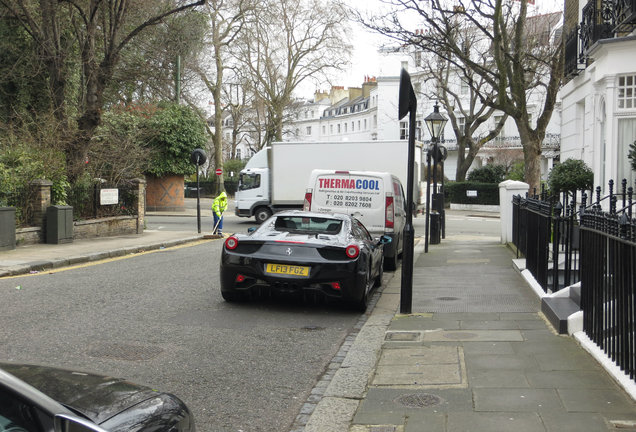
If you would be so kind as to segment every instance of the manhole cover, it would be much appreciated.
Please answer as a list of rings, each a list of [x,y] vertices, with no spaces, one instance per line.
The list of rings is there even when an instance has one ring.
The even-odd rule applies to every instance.
[[[437,300],[446,301],[455,301],[460,300],[459,298],[455,297],[438,297]]]
[[[419,337],[419,333],[415,332],[387,332],[385,336],[385,340],[390,341],[416,341]]]
[[[445,338],[453,340],[472,339],[477,337],[478,335],[474,333],[464,332],[448,332],[443,335]]]
[[[160,354],[163,350],[162,348],[151,346],[144,346],[124,344],[106,344],[93,348],[88,354],[93,357],[98,357],[134,361],[148,360],[154,358]]]
[[[406,407],[413,408],[423,408],[438,405],[442,402],[442,399],[436,395],[424,393],[417,393],[413,394],[402,395],[394,401]]]

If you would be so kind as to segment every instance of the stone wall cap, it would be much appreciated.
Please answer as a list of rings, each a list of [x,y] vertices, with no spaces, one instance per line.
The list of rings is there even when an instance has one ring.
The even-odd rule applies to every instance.
[[[53,184],[53,182],[49,180],[43,179],[36,179],[29,182],[30,185],[50,186],[54,185]]]

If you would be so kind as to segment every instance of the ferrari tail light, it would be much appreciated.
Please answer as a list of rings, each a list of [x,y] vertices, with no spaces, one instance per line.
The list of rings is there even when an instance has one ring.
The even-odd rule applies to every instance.
[[[246,278],[245,276],[241,274],[237,274],[236,277],[235,282],[238,283],[244,282]]]
[[[303,210],[305,211],[309,211],[311,210],[312,196],[312,189],[307,189],[304,200],[303,206]]]
[[[352,259],[357,257],[359,254],[359,247],[356,245],[350,245],[346,247],[345,252],[347,256],[348,257]]]
[[[340,283],[338,282],[331,282],[330,284],[332,289],[340,291],[341,289],[342,288]]]
[[[385,213],[385,227],[388,228],[394,228],[394,201],[393,196],[388,195],[386,196]]]
[[[226,249],[231,250],[233,250],[237,248],[238,244],[238,240],[235,236],[231,236],[226,239],[225,244]]]

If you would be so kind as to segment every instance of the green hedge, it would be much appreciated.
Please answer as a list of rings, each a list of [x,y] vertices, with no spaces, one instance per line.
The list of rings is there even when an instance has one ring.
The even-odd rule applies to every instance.
[[[458,204],[498,205],[499,205],[499,187],[497,183],[460,182],[450,182],[445,185],[446,193],[450,202]],[[477,196],[473,196],[475,191]],[[470,190],[470,194],[466,192]]]
[[[199,185],[201,189],[201,192],[200,196],[205,197],[215,197],[218,195],[217,190],[217,185],[216,181],[200,181]],[[185,198],[196,198],[196,188],[197,184],[196,181],[192,182],[186,181],[185,184]],[[238,184],[238,181],[224,180],[224,184],[226,192],[229,196],[233,196],[236,192]]]

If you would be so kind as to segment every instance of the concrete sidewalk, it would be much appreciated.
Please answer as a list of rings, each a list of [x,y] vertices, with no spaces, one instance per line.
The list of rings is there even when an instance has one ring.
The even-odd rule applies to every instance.
[[[438,245],[430,245],[428,254],[423,254],[423,244],[417,245],[414,269],[413,314],[399,315],[400,273],[396,273],[379,298],[371,316],[347,349],[340,364],[331,371],[333,378],[321,389],[319,384],[313,392],[321,397],[306,420],[305,432],[518,431],[605,431],[629,429],[636,430],[636,404],[595,359],[573,338],[556,334],[540,313],[540,300],[512,265],[513,254],[495,238],[481,235],[477,224],[468,220],[455,231],[449,226],[446,238]]]

